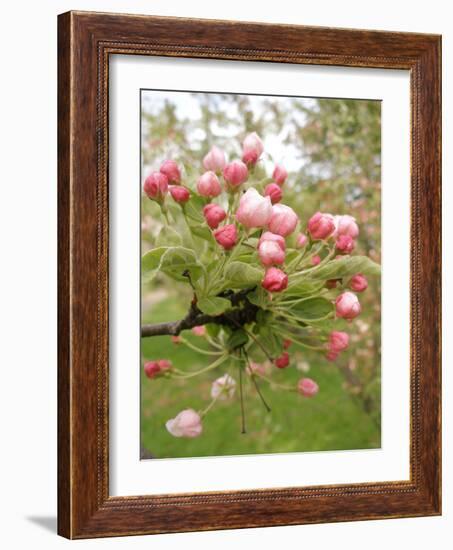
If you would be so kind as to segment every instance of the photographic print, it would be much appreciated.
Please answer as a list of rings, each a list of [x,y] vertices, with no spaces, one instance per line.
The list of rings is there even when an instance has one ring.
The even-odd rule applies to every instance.
[[[381,372],[380,365],[381,319],[380,263],[381,251],[381,102],[373,100],[297,97],[152,90],[142,89],[141,94],[141,442],[141,459],[149,459],[344,450],[380,448],[381,441]]]

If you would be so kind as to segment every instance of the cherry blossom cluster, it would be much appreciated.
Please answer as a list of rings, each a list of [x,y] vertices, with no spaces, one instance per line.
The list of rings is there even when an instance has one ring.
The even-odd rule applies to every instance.
[[[239,252],[251,254],[249,263],[255,263],[262,271],[260,287],[266,292],[270,311],[275,303],[279,304],[275,320],[284,315],[285,300],[278,300],[288,289],[291,276],[308,274],[330,262],[347,257],[354,251],[359,233],[359,228],[354,217],[346,214],[336,215],[317,211],[304,224],[293,208],[283,202],[288,172],[282,164],[275,164],[271,177],[256,182],[256,166],[264,155],[264,144],[254,131],[243,139],[241,158],[228,160],[223,150],[213,145],[202,161],[203,171],[192,183],[182,176],[184,171],[173,159],[164,161],[158,171],[150,172],[144,183],[144,191],[149,198],[158,203],[168,222],[168,199],[181,207],[182,216],[186,216],[186,204],[193,198],[197,198],[201,216],[211,238],[212,253],[223,269],[233,261],[240,261]],[[202,419],[215,402],[232,399],[236,393],[237,381],[226,373],[213,381],[211,388],[211,404],[203,411],[185,409],[166,423],[167,432],[176,437],[198,437],[202,432]],[[357,294],[367,290],[368,280],[364,273],[356,273],[345,278],[326,279],[323,294],[340,290],[332,299],[336,319],[343,319],[350,322],[361,313],[361,305]],[[349,346],[350,340],[348,332],[332,329],[318,348],[329,361],[335,361]],[[151,379],[166,377],[184,378],[184,372],[176,368],[165,358],[144,363],[144,374]],[[272,358],[273,367],[280,370],[291,366],[290,345],[301,343],[292,332],[285,339],[285,331],[277,326],[276,333],[282,340],[282,354]],[[295,388],[285,388],[297,392],[304,397],[314,397],[319,391],[318,384],[310,378],[301,378]],[[244,368],[251,377],[268,381],[265,367],[259,362],[244,360],[244,355],[240,355],[244,361]],[[229,360],[229,350],[219,350],[219,359],[200,373],[216,368],[224,361]],[[207,336],[205,326],[191,328],[194,335],[206,338],[210,344],[216,344]],[[171,337],[175,344],[185,344],[197,349],[181,335]],[[213,281],[208,282],[215,289]]]

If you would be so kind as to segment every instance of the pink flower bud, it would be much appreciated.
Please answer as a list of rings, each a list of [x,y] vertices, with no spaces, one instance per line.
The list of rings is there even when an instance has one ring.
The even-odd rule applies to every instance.
[[[151,361],[144,363],[144,370],[145,374],[150,380],[162,374],[166,371],[171,369],[172,365],[171,361],[163,359],[164,360]]]
[[[335,302],[336,306],[336,313],[337,317],[344,318],[348,320],[351,320],[360,314],[361,310],[360,302],[355,294],[347,291],[341,294],[337,297]]]
[[[223,171],[223,176],[225,180],[228,185],[230,190],[233,190],[237,188],[247,180],[248,176],[248,171],[247,167],[242,161],[236,160],[226,165]]]
[[[219,196],[222,191],[220,183],[217,177],[214,172],[208,171],[203,174],[197,181],[197,191],[201,196],[210,198]]]
[[[347,235],[339,235],[337,238],[335,245],[337,250],[342,253],[345,254],[350,254],[354,248],[355,246],[355,242],[353,238],[351,236]]]
[[[261,261],[264,266],[270,266],[274,264],[280,265],[284,263],[285,259],[285,251],[281,247],[278,242],[271,240],[260,240],[260,243],[258,247],[258,251],[259,257]]]
[[[180,412],[175,418],[171,419],[166,422],[166,428],[170,434],[176,437],[184,437],[191,438],[198,437],[202,432],[201,416],[192,409],[187,409]]]
[[[307,397],[311,397],[317,394],[319,390],[318,384],[313,380],[309,378],[303,378],[299,380],[297,387],[298,391],[302,396]]]
[[[319,212],[316,212],[310,219],[308,223],[308,229],[313,239],[318,240],[323,240],[329,237],[335,230],[334,219],[332,215]]]
[[[236,213],[236,220],[246,227],[249,228],[263,227],[268,224],[272,214],[272,205],[269,197],[264,197],[258,193],[255,188],[250,188],[241,196],[238,209]]]
[[[343,351],[347,349],[349,345],[349,336],[346,332],[338,331],[332,331],[329,336],[328,346],[329,350],[337,353]]]
[[[212,383],[211,390],[211,397],[214,399],[225,400],[229,398],[232,398],[235,392],[236,385],[235,381],[230,375],[226,374],[221,377],[217,379]]]
[[[283,347],[286,351],[292,344],[292,341],[289,339],[285,339],[283,342]]]
[[[331,350],[330,349],[326,355],[326,358],[330,361],[334,361],[338,358],[339,352],[333,351]]]
[[[272,206],[272,214],[268,226],[270,231],[279,235],[286,237],[294,231],[298,222],[298,217],[294,210],[288,206],[281,204],[276,204]]]
[[[366,277],[364,275],[360,274],[355,274],[351,279],[349,283],[349,287],[356,292],[362,292],[366,290],[368,286],[368,282]]]
[[[181,180],[181,173],[179,168],[177,164],[172,160],[167,160],[160,166],[160,172],[167,177],[169,183],[174,184],[180,184]]]
[[[226,217],[227,215],[225,211],[222,207],[218,205],[213,203],[208,203],[203,209],[203,213],[206,221],[208,225],[211,229],[216,229],[219,225]]]
[[[276,183],[270,183],[265,187],[264,194],[265,196],[269,196],[271,200],[272,204],[279,203],[282,198],[283,194],[282,190],[278,184]]]
[[[206,332],[206,328],[204,325],[200,325],[198,326],[194,326],[192,329],[192,333],[197,336],[205,336]]]
[[[288,174],[285,168],[281,165],[277,164],[274,169],[272,177],[277,184],[281,186],[283,185],[286,179]]]
[[[146,194],[149,198],[158,202],[162,202],[163,201],[168,190],[168,178],[163,174],[159,172],[152,172],[146,179],[144,183],[144,190]]]
[[[305,247],[308,241],[308,237],[305,234],[301,233],[300,233],[297,238],[296,241],[296,246],[297,248],[301,248]]]
[[[311,258],[311,264],[314,266],[319,265],[321,261],[321,257],[318,255],[316,255]]]
[[[233,248],[237,242],[237,230],[235,224],[229,224],[221,227],[213,232],[214,236],[219,245],[223,247],[226,250]]]
[[[356,239],[359,234],[359,230],[358,226],[354,217],[347,215],[334,216],[335,230],[334,236],[349,235],[352,239]]]
[[[218,173],[222,171],[225,166],[226,162],[224,153],[221,149],[214,145],[211,149],[205,156],[203,160],[203,165],[206,170],[211,171]]]
[[[257,162],[264,150],[263,144],[256,132],[254,132],[246,136],[243,143],[243,153],[242,160],[247,164],[253,165]]]
[[[258,248],[262,242],[267,241],[273,241],[277,242],[282,250],[285,251],[286,247],[285,239],[280,235],[275,234],[269,231],[265,231],[261,236],[258,243]]]
[[[179,185],[173,185],[169,187],[169,190],[170,194],[174,200],[178,203],[186,203],[190,198],[190,193],[187,188],[184,187]]]
[[[181,337],[179,336],[171,336],[171,339],[174,344],[180,344],[181,342]]]
[[[266,271],[264,278],[262,282],[262,287],[267,290],[271,292],[280,292],[286,289],[288,285],[288,277],[283,271],[279,269],[274,267],[269,267]]]
[[[281,369],[285,368],[289,365],[290,361],[289,353],[285,351],[282,355],[274,360],[274,364],[275,364],[277,368]]]
[[[265,375],[267,371],[266,366],[263,364],[258,363],[254,362],[250,362],[249,367],[249,369],[247,369],[248,374],[250,374]]]

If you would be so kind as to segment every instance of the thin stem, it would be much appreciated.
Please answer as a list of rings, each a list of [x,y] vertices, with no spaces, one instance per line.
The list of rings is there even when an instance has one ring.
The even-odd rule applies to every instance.
[[[173,377],[175,378],[182,379],[186,379],[194,377],[207,372],[219,366],[228,358],[228,355],[224,355],[220,357],[215,361],[208,366],[204,368],[194,372],[186,374],[187,375],[179,375]]]
[[[294,337],[295,336],[288,332],[282,331],[281,329],[277,329],[276,332],[281,336],[292,340],[292,342],[300,346],[316,351],[325,351],[327,350],[323,347],[319,346],[313,346],[302,342],[294,338]]]
[[[280,384],[265,376],[261,374],[255,374],[258,378],[262,379],[268,383],[286,391],[297,392],[297,388],[296,388],[292,386],[288,386]]]
[[[252,371],[248,355],[245,349],[243,349],[243,351],[251,378],[257,392],[264,406],[268,412],[272,412],[270,407],[263,396],[256,379],[255,373]]]
[[[261,349],[266,356],[270,361],[274,361],[272,357],[269,353],[254,335],[243,326],[241,325],[235,320],[225,314],[226,318],[230,320],[237,326],[243,330]]]
[[[239,370],[239,374],[240,396],[241,414],[241,418],[242,424],[241,433],[246,434],[245,415],[244,401],[243,392],[243,387],[242,366],[240,362],[238,366]]]
[[[205,350],[193,344],[183,337],[180,336],[181,340],[181,342],[190,348],[198,353],[206,355],[215,356],[221,355],[222,352],[213,351]]]
[[[219,393],[216,397],[212,399],[212,400],[207,407],[203,410],[199,412],[201,418],[202,416],[202,418],[206,415],[216,402],[221,394]]]

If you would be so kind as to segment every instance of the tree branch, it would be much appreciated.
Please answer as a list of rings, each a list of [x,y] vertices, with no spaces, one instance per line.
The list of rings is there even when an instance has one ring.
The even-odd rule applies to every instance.
[[[245,295],[253,289],[248,289],[237,293],[227,292],[221,295],[231,300],[232,306],[236,306],[242,302],[244,307],[241,309],[233,309],[228,311],[221,315],[215,316],[205,314],[199,310],[196,304],[196,297],[192,300],[190,308],[187,314],[183,319],[176,321],[143,325],[141,329],[141,337],[168,335],[177,336],[184,330],[190,329],[196,326],[204,325],[209,323],[227,326],[234,328],[255,321],[258,307],[250,303]]]

